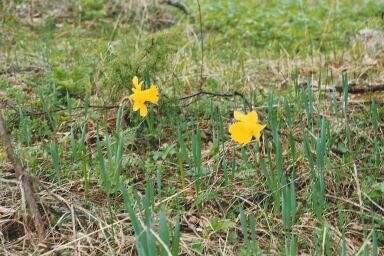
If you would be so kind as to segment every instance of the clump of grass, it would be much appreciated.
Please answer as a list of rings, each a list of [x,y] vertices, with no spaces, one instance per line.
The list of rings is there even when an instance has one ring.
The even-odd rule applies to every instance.
[[[247,218],[244,213],[244,209],[240,208],[240,219],[242,234],[243,234],[244,248],[240,253],[242,255],[258,255],[262,254],[262,252],[258,246],[257,242],[256,231],[255,217],[251,214],[249,217],[249,222],[248,224]]]
[[[122,130],[120,128],[120,124],[123,111],[123,108],[119,108],[116,120],[116,129],[113,138],[107,134],[104,138],[104,146],[106,150],[107,157],[105,158],[102,151],[102,148],[99,136],[97,138],[97,156],[99,167],[104,189],[108,193],[114,193],[120,189],[121,185],[122,164],[124,148],[124,138]]]
[[[138,254],[143,256],[156,255],[178,255],[179,251],[180,235],[180,224],[179,217],[176,217],[176,221],[174,229],[171,237],[170,228],[165,215],[161,209],[157,220],[153,214],[153,201],[154,189],[150,179],[147,183],[145,194],[145,198],[141,204],[141,200],[136,201],[138,207],[135,207],[129,194],[125,186],[120,187],[123,194],[125,205],[130,217],[136,238],[136,250]],[[138,212],[144,212],[144,217],[142,220]],[[158,220],[158,230],[156,230],[156,223]],[[160,188],[159,192],[161,192]]]
[[[380,16],[375,14],[383,4],[371,1],[367,3],[338,1],[336,6],[326,0],[318,3],[235,1],[206,1],[202,2],[204,51],[204,73],[201,77],[200,24],[192,18],[176,15],[173,27],[154,31],[142,22],[152,19],[152,10],[129,9],[130,1],[114,3],[96,0],[74,2],[65,17],[46,17],[44,11],[32,17],[34,23],[27,26],[15,11],[16,4],[0,6],[1,40],[0,62],[5,68],[0,70],[0,107],[6,106],[7,126],[15,136],[15,150],[26,165],[53,193],[40,192],[51,230],[46,242],[52,246],[47,253],[75,253],[161,255],[255,255],[272,254],[295,255],[299,254],[328,255],[380,255],[383,249],[382,179],[380,170],[383,150],[382,131],[382,105],[379,100],[356,105],[349,90],[349,79],[376,81],[380,78],[380,61],[374,66],[361,64],[364,47],[350,44],[355,32],[364,27],[380,28]],[[259,115],[261,124],[267,124],[260,141],[246,145],[236,145],[227,132],[234,110],[248,111],[250,107],[243,99],[203,96],[179,99],[187,93],[198,92],[202,84],[204,90],[229,94],[235,90],[243,92]],[[1,240],[5,254],[36,253],[37,243],[31,240],[24,244],[14,225],[19,222],[18,186],[8,185],[8,166],[4,161],[0,163],[2,207],[6,210]],[[135,74],[144,80],[143,89],[154,82],[159,88],[161,98],[158,107],[151,107],[144,119],[136,112],[128,112],[128,96],[132,93],[131,80]],[[346,67],[341,80],[342,92],[329,94],[325,89],[335,84],[339,89],[338,73]],[[0,150],[0,159],[5,159],[4,152]],[[184,1],[194,8],[194,1]],[[144,7],[149,1],[139,1]]]

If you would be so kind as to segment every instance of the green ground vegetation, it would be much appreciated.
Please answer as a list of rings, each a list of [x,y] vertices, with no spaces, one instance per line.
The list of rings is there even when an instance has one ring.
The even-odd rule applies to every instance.
[[[27,253],[69,255],[262,255],[379,255],[384,253],[384,121],[383,94],[379,92],[356,95],[350,92],[350,88],[373,86],[384,83],[384,1],[346,0],[297,1],[285,0],[259,1],[211,0],[201,1],[200,14],[197,0],[180,1],[193,10],[190,16],[174,7],[155,0],[128,0],[30,1],[0,1],[0,104],[18,156],[25,167],[44,184],[35,186],[48,232],[44,247],[38,247],[39,242],[25,219],[19,187],[5,181],[12,178],[12,168],[3,149],[0,145],[0,228],[1,254]],[[259,114],[260,122],[267,125],[261,140],[242,146],[232,141],[227,128],[233,121],[233,110],[248,112],[251,105]],[[159,105],[150,107],[145,119],[132,111],[128,97],[131,93],[133,76],[139,76],[147,87],[154,83],[160,90]],[[187,97],[202,90],[211,93]]]

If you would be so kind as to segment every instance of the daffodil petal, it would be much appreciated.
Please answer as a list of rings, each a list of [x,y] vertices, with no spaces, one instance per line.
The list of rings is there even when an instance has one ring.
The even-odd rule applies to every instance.
[[[145,81],[140,81],[137,87],[138,90],[141,90],[142,86],[144,82]]]
[[[134,76],[132,80],[133,87],[136,88],[137,88],[139,84],[139,80],[137,76]]]
[[[234,111],[234,118],[239,121],[245,121],[246,117],[246,115],[238,111]]]
[[[256,111],[252,111],[246,115],[246,118],[247,122],[254,123],[252,124],[257,123],[258,123],[258,115]]]
[[[158,102],[158,90],[156,86],[152,85],[150,88],[144,91],[145,93],[145,101],[152,102],[150,103],[157,104]]]
[[[260,142],[261,132],[266,126],[267,125],[256,124],[252,132],[253,132],[253,136]]]
[[[145,106],[145,104],[141,102],[138,101],[134,101],[133,107],[133,111],[136,111],[142,108],[142,106]]]
[[[147,114],[148,110],[146,105],[144,104],[143,103],[140,107],[140,115],[141,117],[145,117]]]
[[[137,76],[134,76],[132,80],[132,85],[133,83],[132,90],[134,92],[138,90],[140,91],[143,83],[143,81],[140,81]]]
[[[252,139],[252,131],[246,128],[242,122],[237,122],[229,126],[229,131],[233,140],[241,144],[245,144],[249,143]]]

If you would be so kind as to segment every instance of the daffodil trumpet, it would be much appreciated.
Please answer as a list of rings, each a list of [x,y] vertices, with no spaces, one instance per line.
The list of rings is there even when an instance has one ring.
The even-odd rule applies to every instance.
[[[260,142],[261,132],[267,125],[260,124],[258,119],[258,115],[256,111],[252,111],[247,114],[242,113],[234,110],[234,118],[238,121],[230,125],[229,129],[232,139],[236,142],[240,144],[247,144],[251,142],[252,138],[256,138],[256,140]]]

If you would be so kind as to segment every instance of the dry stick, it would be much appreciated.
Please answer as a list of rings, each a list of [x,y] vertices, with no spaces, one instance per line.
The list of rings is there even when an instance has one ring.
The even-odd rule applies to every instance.
[[[373,92],[384,91],[384,84],[372,85],[368,85],[363,87],[359,86],[360,87],[353,86],[353,84],[349,84],[350,87],[348,88],[348,92],[352,94],[366,93]],[[338,92],[342,92],[343,90],[344,89],[340,86],[335,86],[335,90]]]
[[[384,84],[364,84],[358,85],[355,83],[349,83],[348,86],[348,93],[353,94],[370,93],[375,92],[384,91]],[[335,91],[341,93],[343,92],[343,87],[339,85],[331,84],[330,85],[326,85],[322,86],[321,90],[324,91]],[[306,86],[309,84],[307,83],[303,83],[298,86]]]
[[[184,100],[202,95],[206,95],[218,97],[234,97],[238,96],[242,98],[245,103],[249,108],[251,110],[253,109],[252,105],[246,97],[241,93],[237,91],[235,91],[232,93],[220,93],[210,92],[201,90],[198,92],[194,93],[190,95],[184,96],[178,99],[180,100]]]
[[[202,95],[207,95],[217,97],[234,97],[238,96],[242,98],[245,103],[249,108],[251,110],[253,109],[252,105],[249,101],[245,96],[245,95],[237,91],[235,91],[231,93],[220,93],[210,92],[201,90],[197,92],[190,95],[182,96],[184,97],[179,98],[179,100],[184,100]],[[119,108],[121,104],[117,104],[119,105],[89,105],[88,108],[101,109],[114,109]],[[0,102],[0,109],[11,109],[15,111],[19,110],[15,104],[3,103]],[[26,111],[26,115],[29,116],[36,116],[43,115],[47,114],[47,112],[43,111],[40,112]],[[54,113],[69,110],[66,108],[59,108],[51,110],[48,113]],[[84,109],[84,106],[80,106],[78,107],[73,107],[72,110]]]
[[[188,8],[185,4],[178,2],[180,1],[172,0],[167,0],[165,1],[164,2],[164,3],[179,9],[187,15],[192,15],[192,12],[190,8]]]
[[[27,172],[25,172],[21,164],[14,151],[10,137],[6,131],[5,122],[3,118],[1,111],[0,114],[0,137],[6,149],[7,155],[9,160],[13,165],[17,181],[20,180],[22,189],[22,194],[23,193],[26,200],[27,206],[30,208],[35,227],[38,233],[40,241],[44,240],[45,236],[45,228],[36,202],[34,196],[31,179]]]
[[[190,95],[187,95],[179,98],[179,100],[184,100],[202,95],[207,95],[217,97],[234,97],[238,96],[242,98],[245,103],[249,108],[251,110],[253,109],[252,105],[249,101],[245,96],[245,95],[237,91],[235,91],[231,93],[219,93],[204,91],[201,90],[197,92]],[[38,112],[30,111],[26,111],[25,115],[30,116],[37,116],[44,115],[48,113],[54,113],[69,110],[66,108],[60,108],[59,106],[59,108],[48,111],[49,112],[44,111]],[[116,105],[89,105],[88,108],[99,109],[107,110],[108,109],[115,109],[120,107],[120,104]],[[15,111],[19,111],[17,105],[8,103],[4,103],[0,102],[0,109],[10,109]],[[77,107],[72,107],[72,110],[84,109],[84,106],[79,106]]]
[[[26,111],[26,115],[29,116],[35,116],[44,115],[48,113],[54,113],[69,110],[66,108],[56,108],[58,109],[54,109],[47,112],[45,111],[38,112],[30,111]],[[121,106],[119,105],[89,105],[88,108],[101,109],[105,110],[109,109],[113,109],[118,108]],[[11,109],[15,111],[18,111],[18,109],[16,105],[14,104],[9,104],[1,103],[0,101],[0,109]],[[82,106],[78,106],[80,107],[72,107],[72,110],[84,109],[86,107]]]
[[[73,236],[73,240],[75,240],[77,239],[76,222],[75,217],[75,213],[73,205],[73,203],[70,207],[71,214],[72,220],[71,218],[72,222],[72,228]],[[80,255],[79,254],[79,247],[78,249],[79,245],[77,241],[75,244],[74,242],[74,251],[76,256]]]
[[[29,3],[29,19],[30,25],[33,25],[33,0],[30,0]]]
[[[201,62],[200,79],[200,83],[199,90],[202,91],[202,87],[204,82],[203,72],[204,74],[204,45],[203,32],[203,28],[202,17],[200,1],[198,0],[196,0],[196,1],[198,5],[199,16],[200,30],[200,34],[201,52]]]
[[[36,67],[31,66],[27,67],[21,67],[13,65],[8,68],[3,68],[5,69],[0,70],[0,75],[11,75],[26,72],[38,72],[44,69]]]
[[[363,206],[362,194],[361,189],[360,182],[359,182],[357,169],[355,161],[353,160],[353,169],[354,169],[353,173],[354,181],[355,179],[357,193],[360,206]],[[355,158],[353,157],[354,160]]]
[[[363,194],[364,196],[365,197],[374,205],[384,213],[384,208],[379,205],[373,200],[372,201],[371,197],[369,197],[366,193],[362,192],[362,196]]]

